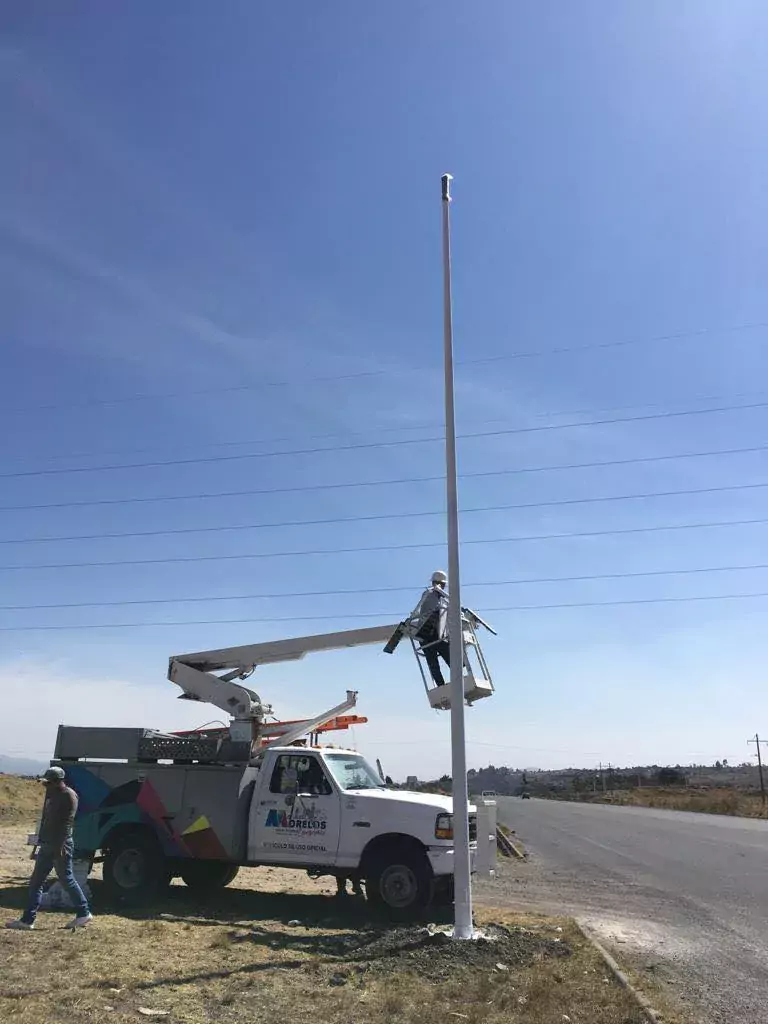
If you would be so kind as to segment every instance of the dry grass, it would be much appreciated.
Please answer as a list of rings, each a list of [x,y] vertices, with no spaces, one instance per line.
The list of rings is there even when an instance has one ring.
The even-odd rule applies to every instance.
[[[0,773],[0,826],[12,824],[23,824],[28,826],[30,831],[36,827],[41,810],[44,796],[43,789],[40,783],[33,779],[19,777]]]
[[[629,790],[618,790],[608,794],[587,795],[588,802],[594,802],[700,812],[726,815],[750,817],[763,817],[764,813],[760,794],[727,788],[642,787]]]
[[[44,912],[34,933],[0,932],[0,1020],[19,1024],[123,1024],[144,1019],[138,1008],[165,1012],[154,1019],[172,1024],[218,1024],[290,1021],[294,1024],[448,1024],[568,1024],[641,1024],[643,1018],[628,995],[608,975],[601,960],[566,919],[560,922],[484,908],[478,918],[559,938],[573,948],[573,956],[537,959],[533,964],[508,970],[459,968],[450,983],[421,980],[400,961],[396,970],[359,971],[357,964],[338,959],[338,939],[355,935],[368,916],[365,906],[350,898],[342,908],[330,896],[335,886],[278,869],[248,869],[238,883],[207,903],[194,900],[183,886],[173,886],[168,900],[151,915],[111,913],[97,905],[98,919],[90,929],[75,934],[62,930],[63,915]],[[24,885],[30,866],[23,845],[23,828],[0,828],[0,921],[16,917],[25,897]]]

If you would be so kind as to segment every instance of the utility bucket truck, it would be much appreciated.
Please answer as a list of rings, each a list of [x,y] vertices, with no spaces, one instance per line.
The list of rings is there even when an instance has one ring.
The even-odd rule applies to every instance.
[[[166,734],[148,728],[105,728],[59,727],[54,762],[65,770],[67,782],[80,795],[75,830],[75,858],[91,866],[96,859],[103,860],[104,887],[112,898],[124,904],[147,904],[160,897],[171,879],[179,875],[188,886],[205,893],[229,884],[241,866],[276,865],[322,874],[363,879],[368,900],[396,914],[413,913],[432,901],[451,901],[453,873],[452,801],[450,797],[385,789],[380,777],[356,751],[310,744],[322,733],[354,723],[355,691],[348,691],[345,701],[313,718],[285,724],[265,722],[272,710],[243,682],[258,666],[298,660],[313,652],[384,643],[397,628],[389,625],[174,656],[170,659],[168,678],[182,689],[182,699],[212,703],[231,717],[228,727]],[[470,808],[470,835],[475,848],[475,808]]]

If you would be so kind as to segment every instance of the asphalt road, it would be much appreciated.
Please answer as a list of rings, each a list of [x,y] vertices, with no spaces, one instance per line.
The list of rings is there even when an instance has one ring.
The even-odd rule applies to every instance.
[[[634,963],[674,986],[679,995],[695,1008],[695,1019],[710,1024],[764,1024],[768,1019],[768,821],[638,808],[499,798],[499,820],[513,829],[530,853],[529,863],[505,862],[495,882],[483,883],[480,892],[528,908],[576,915]]]

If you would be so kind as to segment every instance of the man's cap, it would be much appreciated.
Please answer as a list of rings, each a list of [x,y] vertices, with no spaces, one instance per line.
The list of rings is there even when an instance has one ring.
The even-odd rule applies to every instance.
[[[63,781],[65,778],[65,771],[61,768],[57,766],[51,766],[39,777],[43,781]]]

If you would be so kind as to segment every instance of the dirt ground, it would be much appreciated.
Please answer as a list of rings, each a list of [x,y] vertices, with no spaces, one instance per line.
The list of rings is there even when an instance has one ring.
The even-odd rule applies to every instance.
[[[0,931],[0,1020],[19,1024],[116,1024],[154,1018],[173,1024],[229,1024],[289,1020],[297,1024],[445,1024],[448,1020],[485,1024],[641,1024],[644,1017],[568,919],[548,919],[491,908],[479,909],[477,918],[494,940],[458,944],[446,939],[439,924],[393,927],[373,917],[363,898],[336,899],[333,879],[312,880],[302,873],[275,868],[243,869],[231,887],[206,900],[193,897],[183,884],[173,884],[164,903],[147,912],[111,910],[101,903],[98,876],[93,879],[95,924],[75,934],[64,927],[67,912],[43,912],[33,933]],[[24,903],[30,864],[24,842],[31,823],[0,828],[0,925],[18,915]]]

